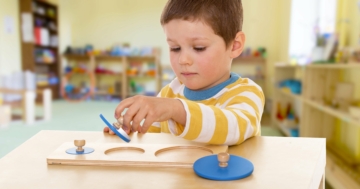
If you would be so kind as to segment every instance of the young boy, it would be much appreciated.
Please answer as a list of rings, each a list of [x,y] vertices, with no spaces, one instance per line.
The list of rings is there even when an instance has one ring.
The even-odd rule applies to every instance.
[[[261,88],[250,79],[242,78],[235,74],[230,72],[232,60],[240,55],[244,47],[245,36],[242,31],[243,13],[241,0],[228,0],[224,1],[214,0],[169,0],[161,16],[161,23],[167,38],[170,51],[170,60],[172,68],[177,77],[168,85],[163,88],[157,97],[136,96],[123,100],[117,107],[115,111],[115,118],[119,119],[125,108],[129,108],[123,116],[124,124],[123,128],[126,132],[137,131],[142,133],[151,132],[165,132],[189,140],[205,143],[234,145],[239,144],[251,137],[260,135],[260,123],[264,106],[264,96]],[[113,134],[106,126],[103,131]],[[140,127],[140,121],[145,120]]]

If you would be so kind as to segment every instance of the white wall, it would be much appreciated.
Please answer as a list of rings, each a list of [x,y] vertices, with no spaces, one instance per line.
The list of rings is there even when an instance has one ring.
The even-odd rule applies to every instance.
[[[18,0],[0,0],[0,75],[7,74],[17,71],[21,70],[20,44],[19,23],[19,15]],[[11,25],[13,26],[11,34],[5,30],[5,19],[10,19]]]

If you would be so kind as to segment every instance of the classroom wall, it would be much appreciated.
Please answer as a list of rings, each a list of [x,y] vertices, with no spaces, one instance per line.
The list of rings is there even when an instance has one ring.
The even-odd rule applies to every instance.
[[[19,19],[18,0],[0,0],[0,75],[7,74],[21,70],[20,44],[19,23]],[[5,26],[5,22],[9,23],[8,26],[11,26],[11,32],[7,31]]]

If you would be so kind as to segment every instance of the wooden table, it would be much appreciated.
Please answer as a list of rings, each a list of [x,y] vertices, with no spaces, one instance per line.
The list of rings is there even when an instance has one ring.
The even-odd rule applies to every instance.
[[[277,189],[286,188],[298,189],[311,188],[324,188],[324,178],[326,158],[326,144],[325,139],[307,138],[265,137],[253,137],[240,145],[229,147],[229,153],[249,159],[254,165],[254,171],[252,175],[244,179],[233,181],[214,181],[201,178],[196,175],[191,168],[149,168],[94,166],[80,166],[48,165],[45,158],[65,142],[71,142],[75,139],[84,139],[88,142],[124,142],[116,136],[112,136],[101,132],[67,131],[41,131],[0,160],[0,188],[53,188],[82,188],[86,189],[93,188],[222,188],[272,188]],[[158,134],[149,134],[133,136],[131,143],[166,143],[191,143],[180,138],[176,138],[168,133],[163,141],[157,141]]]

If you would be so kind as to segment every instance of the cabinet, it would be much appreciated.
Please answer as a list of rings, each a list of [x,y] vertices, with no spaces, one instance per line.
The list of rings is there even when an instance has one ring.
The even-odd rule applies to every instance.
[[[298,129],[300,137],[321,137],[327,139],[327,154],[326,177],[328,182],[336,188],[360,188],[360,120],[349,113],[348,109],[335,106],[333,99],[336,99],[339,84],[348,83],[352,83],[357,88],[359,87],[356,81],[350,81],[343,76],[351,74],[356,75],[360,69],[360,63],[350,63],[348,64],[314,64],[303,66],[275,65],[275,71],[274,104],[272,114],[273,123],[283,131],[286,135],[291,136],[291,130],[284,125],[284,122],[279,120],[277,115],[278,111],[276,104],[292,104],[299,119]],[[296,79],[302,82],[301,94],[294,93],[292,90],[286,90],[279,88],[278,82],[289,79]],[[354,70],[358,71],[355,74]]]
[[[72,67],[82,67],[78,65],[83,63],[84,70],[77,73],[80,77],[84,78],[89,77],[82,73],[84,71],[92,74],[95,79],[95,87],[96,89],[92,97],[104,95],[111,96],[122,99],[136,95],[143,95],[156,96],[160,90],[161,84],[159,65],[159,58],[157,55],[151,56],[122,56],[96,55],[64,55],[64,57]],[[148,82],[151,82],[150,86],[141,86]],[[104,81],[110,81],[110,83],[105,86]]]
[[[31,71],[36,74],[37,88],[39,89],[50,88],[54,99],[59,98],[60,83],[59,82],[60,70],[61,68],[58,53],[59,44],[58,43],[59,39],[58,26],[58,7],[45,1],[35,0],[19,0],[20,25],[21,39],[22,69]]]

